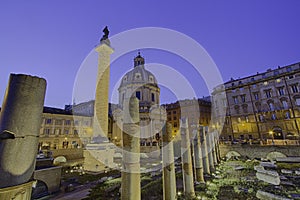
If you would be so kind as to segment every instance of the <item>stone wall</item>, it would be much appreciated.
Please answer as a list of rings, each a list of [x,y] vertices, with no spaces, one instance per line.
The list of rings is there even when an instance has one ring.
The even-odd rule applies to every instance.
[[[55,158],[59,156],[63,156],[66,157],[67,160],[69,160],[82,159],[83,157],[83,149],[81,148],[76,148],[72,149],[63,149],[55,150],[51,150],[52,152],[52,156]]]
[[[266,158],[269,153],[274,152],[279,152],[287,156],[300,156],[300,153],[299,146],[271,146],[251,145],[220,145],[220,149],[221,157],[225,157],[228,152],[233,151],[237,152],[238,153],[242,156],[247,156],[251,159],[256,158]]]
[[[37,170],[34,171],[34,179],[43,181],[44,182],[45,182],[48,188],[48,192],[51,193],[53,193],[59,191],[60,187],[61,175],[61,166],[56,166],[58,167],[53,167]]]

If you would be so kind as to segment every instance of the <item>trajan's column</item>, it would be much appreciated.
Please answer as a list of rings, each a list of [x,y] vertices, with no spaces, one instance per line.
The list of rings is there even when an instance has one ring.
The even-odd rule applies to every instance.
[[[110,42],[108,38],[109,32],[108,28],[106,26],[103,30],[104,34],[100,41],[100,45],[97,46],[95,50],[99,53],[98,60],[98,70],[96,88],[95,100],[94,113],[94,137],[108,137],[108,107],[109,101],[108,103],[109,92],[110,70],[110,56],[113,52],[113,50],[110,46]]]
[[[110,56],[113,52],[113,49],[111,48],[109,38],[108,40],[109,31],[106,26],[103,30],[104,34],[100,41],[100,44],[94,49],[98,54],[98,67],[96,87],[95,96],[94,115],[93,132],[93,139],[92,143],[86,145],[86,150],[84,150],[85,163],[84,166],[85,170],[90,171],[100,171],[104,170],[106,166],[113,167],[113,157],[114,151],[113,147],[114,145],[108,142],[108,113],[109,105],[108,101],[109,95],[110,68]]]

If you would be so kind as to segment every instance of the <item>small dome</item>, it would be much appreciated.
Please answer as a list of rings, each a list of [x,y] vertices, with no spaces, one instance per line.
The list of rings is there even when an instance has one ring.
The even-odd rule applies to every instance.
[[[152,73],[145,69],[144,64],[145,62],[143,57],[139,54],[134,59],[134,69],[126,73],[123,77],[119,88],[126,87],[124,86],[135,84],[152,84],[156,86],[157,86],[157,81],[155,77]]]

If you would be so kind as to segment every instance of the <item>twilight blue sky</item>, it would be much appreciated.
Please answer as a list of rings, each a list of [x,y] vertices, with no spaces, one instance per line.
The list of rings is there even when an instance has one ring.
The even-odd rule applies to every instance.
[[[53,0],[15,1],[1,0],[0,5],[0,101],[2,102],[4,93],[10,73],[23,73],[35,75],[46,78],[48,84],[45,105],[61,107],[72,102],[72,90],[77,71],[85,58],[98,42],[104,26],[108,25],[112,35],[134,28],[145,27],[162,27],[172,29],[188,35],[203,46],[217,65],[225,82],[232,77],[236,78],[265,71],[269,68],[291,64],[300,61],[300,24],[299,15],[300,1],[296,0],[255,0],[243,1],[237,0],[217,1],[213,0],[207,1],[194,0],[188,1],[161,1],[157,0],[147,1],[120,1],[112,0],[108,1],[92,0],[85,1],[71,0]],[[195,85],[197,96],[207,95],[208,92],[202,81],[190,68],[189,63],[165,52],[146,50],[142,50],[142,54],[146,58],[146,62],[155,62],[174,67],[183,73]],[[122,74],[132,68],[132,59],[137,52],[132,52],[112,64],[112,81],[118,80]],[[165,93],[161,95],[161,103],[176,101],[174,95]]]

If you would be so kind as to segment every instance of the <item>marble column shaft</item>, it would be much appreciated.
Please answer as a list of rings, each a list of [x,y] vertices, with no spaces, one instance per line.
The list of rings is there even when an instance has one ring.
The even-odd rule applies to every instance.
[[[219,139],[218,134],[216,131],[214,134],[214,144],[216,145],[214,145],[216,157],[217,163],[220,163],[219,146],[219,142],[218,141]]]
[[[207,146],[206,135],[205,128],[204,126],[200,126],[200,133],[201,145],[202,155],[203,167],[204,173],[209,174],[210,174],[210,168],[208,156],[208,151]]]
[[[140,181],[140,129],[139,122],[140,118],[139,117],[139,102],[136,97],[132,97],[129,99],[125,99],[123,108],[124,110],[123,136],[123,158],[122,181],[122,185],[121,200],[141,200]]]
[[[207,148],[208,154],[208,158],[209,162],[210,172],[212,172],[215,170],[214,159],[214,155],[213,157],[214,151],[214,149],[212,141],[212,137],[211,133],[207,133],[206,136]]]
[[[221,155],[220,150],[220,146],[219,137],[216,142],[217,142],[217,147],[216,145],[217,150],[218,160],[219,164],[221,161]]]
[[[163,166],[164,166],[163,171],[163,188],[164,200],[175,200],[176,198],[176,179],[175,175],[174,158],[174,154],[172,136],[172,124],[168,122],[167,122],[162,131],[163,146],[162,150]]]
[[[184,118],[180,120],[180,124],[181,142],[182,162],[182,166],[184,191],[185,195],[190,196],[195,196],[194,185],[193,169],[192,162],[190,140],[188,126],[188,120],[185,118]]]
[[[201,149],[201,145],[200,132],[199,127],[195,127],[197,128],[193,131],[196,131],[196,136],[195,134],[193,145],[194,143],[194,157],[195,163],[196,181],[199,182],[204,182],[203,169],[202,153]]]

